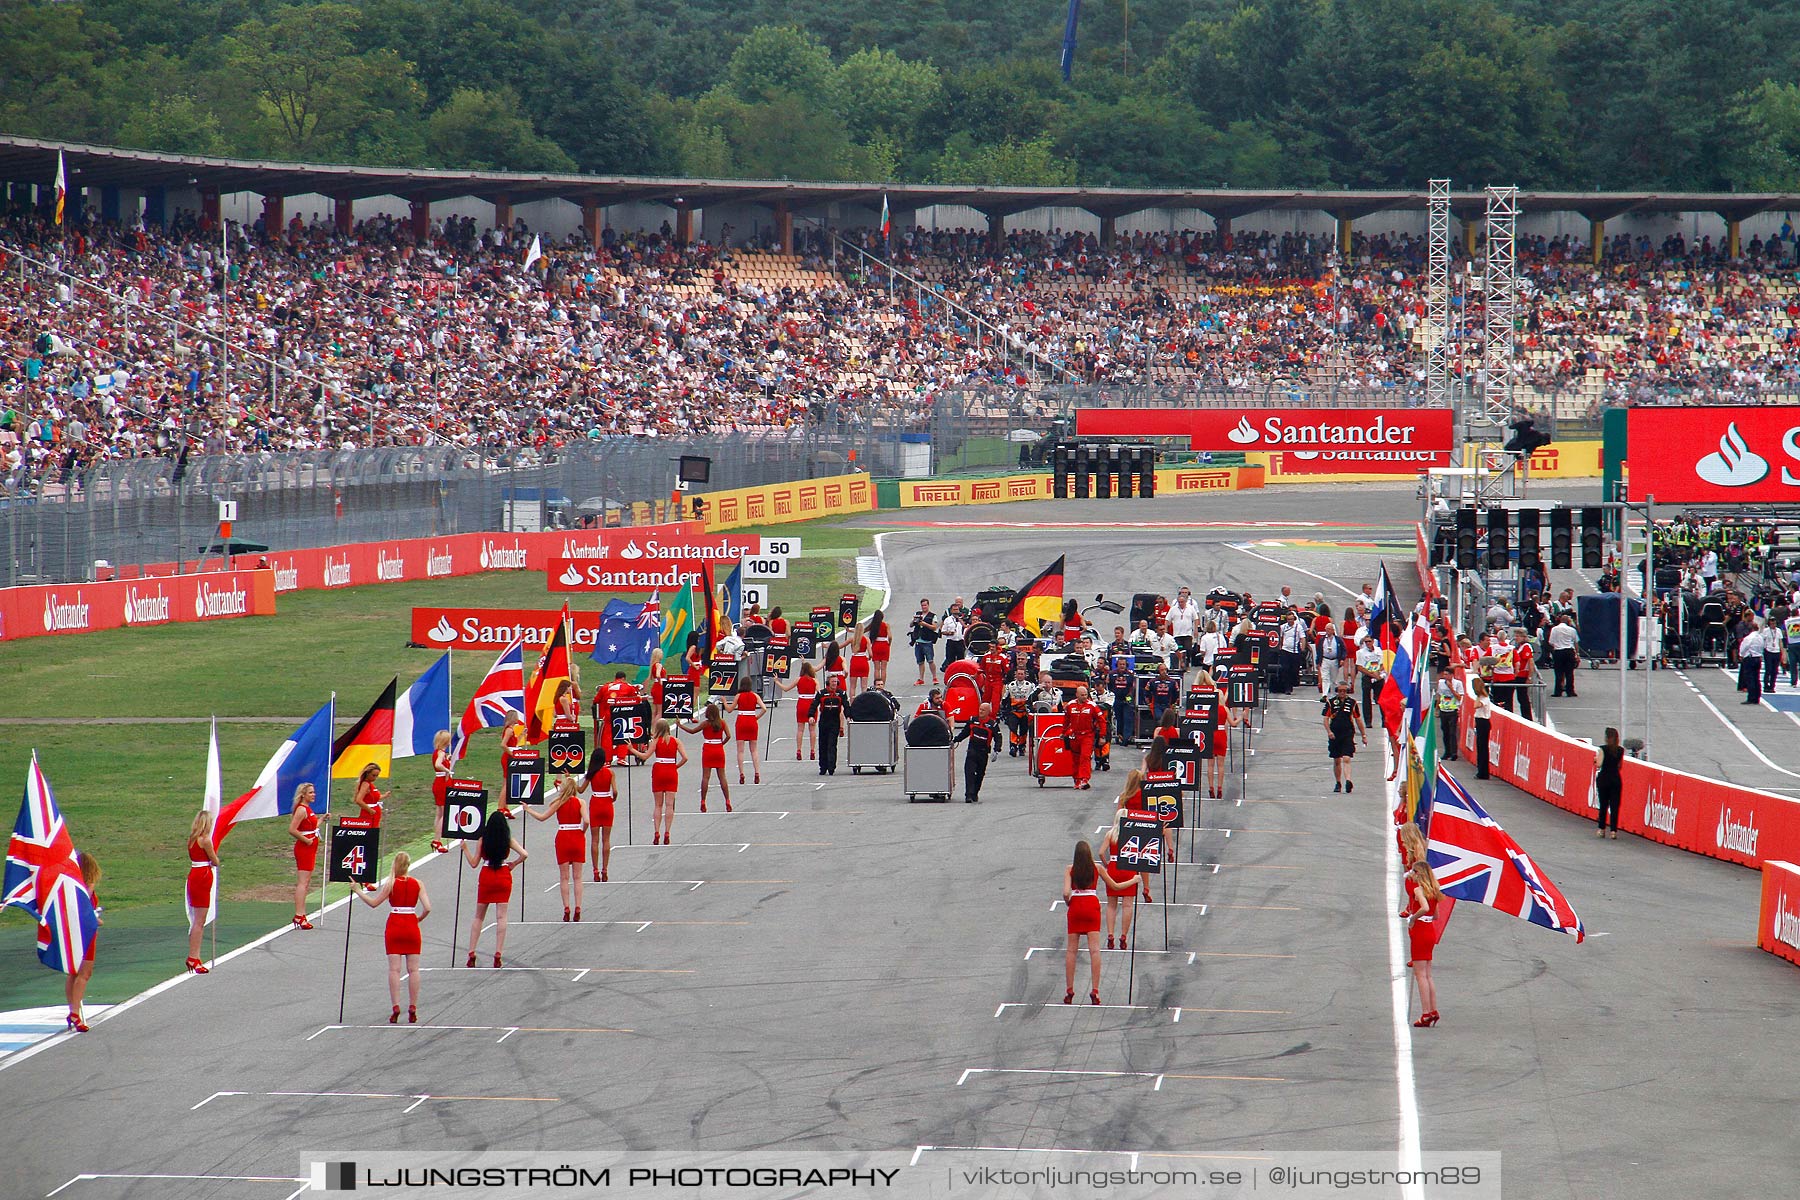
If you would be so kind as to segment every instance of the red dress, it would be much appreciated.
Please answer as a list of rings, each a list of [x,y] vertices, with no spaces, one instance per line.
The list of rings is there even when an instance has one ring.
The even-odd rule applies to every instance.
[[[1428,962],[1432,960],[1437,937],[1436,919],[1438,912],[1438,904],[1426,902],[1421,886],[1417,881],[1410,879],[1406,882],[1410,899],[1405,914],[1415,916],[1409,931],[1409,957],[1414,962]]]
[[[883,663],[890,661],[891,651],[891,637],[889,628],[884,620],[873,632],[871,644],[871,656],[874,662]]]
[[[434,804],[439,807],[443,806],[448,786],[453,776],[454,770],[448,750],[435,750],[433,754],[433,788]]]
[[[592,827],[604,829],[613,828],[615,813],[615,787],[614,774],[611,767],[604,767],[591,779],[589,795],[589,822]]]
[[[191,908],[206,910],[211,904],[215,868],[206,855],[203,843],[191,839],[187,846],[190,859],[190,869],[187,876],[186,887],[187,905]]]
[[[315,869],[318,850],[317,833],[320,821],[308,804],[301,803],[296,810],[301,814],[298,824],[299,831],[303,834],[314,834],[314,840],[295,840],[294,845],[294,855],[296,870],[309,873]]]
[[[1118,864],[1117,846],[1115,844],[1106,851],[1106,867],[1108,875],[1117,882],[1117,886],[1111,883],[1107,884],[1107,893],[1109,897],[1129,897],[1141,886],[1137,872],[1121,868]]]
[[[802,675],[795,681],[795,691],[797,699],[796,720],[798,725],[807,724],[811,717],[813,701],[819,687],[818,677]]]
[[[678,753],[680,746],[679,740],[671,735],[655,740],[653,747],[651,788],[654,793],[676,792],[679,787]]]
[[[871,662],[868,637],[859,634],[853,645],[849,668],[850,678],[867,679],[871,675]]]
[[[726,764],[726,755],[725,750],[727,731],[722,725],[717,728],[707,725],[702,728],[703,743],[702,756],[702,770],[715,768],[723,770]]]
[[[578,864],[586,860],[586,840],[583,836],[582,807],[579,798],[571,797],[563,802],[556,810],[557,829],[554,845],[556,860],[559,865]]]
[[[667,674],[666,667],[660,664],[654,664],[651,669],[650,678],[651,698],[653,707],[657,710],[661,710],[664,698],[664,680]]]
[[[736,701],[737,715],[735,721],[734,736],[738,741],[755,743],[759,736],[759,724],[756,709],[758,701],[755,692],[739,692]]]
[[[1096,887],[1090,886],[1086,888],[1073,888],[1067,904],[1067,931],[1071,936],[1098,932],[1102,926],[1102,915]]]
[[[772,639],[785,638],[790,630],[786,617],[774,617],[769,622]]]
[[[83,960],[85,964],[95,962],[98,934],[98,926],[97,924],[95,935],[88,940]],[[91,898],[97,913],[100,907],[98,894],[92,894]],[[45,927],[41,925],[40,932],[44,931]]]
[[[506,904],[511,898],[513,879],[511,866],[492,867],[483,863],[478,874],[477,895],[476,899],[478,904]]]
[[[394,880],[387,899],[390,907],[384,934],[385,952],[390,955],[418,955],[421,951],[422,938],[416,908],[421,889],[418,881],[409,875]]]
[[[368,796],[365,802],[368,807],[363,813],[372,827],[380,827],[383,813],[383,797],[379,789],[370,784]]]

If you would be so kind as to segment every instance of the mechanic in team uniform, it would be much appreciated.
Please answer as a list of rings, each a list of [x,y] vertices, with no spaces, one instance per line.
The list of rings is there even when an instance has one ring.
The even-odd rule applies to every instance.
[[[1037,690],[1036,685],[1032,683],[1024,662],[1016,667],[1013,677],[1004,688],[1004,707],[1009,733],[1009,757],[1018,757],[1026,754],[1029,740],[1029,714],[1032,699]]]
[[[1151,702],[1149,706],[1153,719],[1160,719],[1165,712],[1176,707],[1179,703],[1181,695],[1180,679],[1170,673],[1169,666],[1165,662],[1158,665],[1156,675],[1145,685]]]
[[[998,725],[993,716],[993,707],[984,702],[980,706],[976,717],[967,722],[952,743],[969,742],[964,761],[965,803],[979,803],[982,783],[999,734]]]
[[[1074,786],[1081,791],[1089,789],[1100,722],[1105,719],[1105,712],[1090,700],[1086,684],[1077,687],[1075,697],[1063,704],[1064,726],[1063,736],[1071,754]]]
[[[1366,746],[1368,739],[1367,730],[1347,681],[1341,680],[1336,683],[1333,694],[1323,702],[1323,719],[1328,738],[1328,754],[1332,761],[1334,777],[1333,793],[1353,791],[1353,782],[1349,777],[1350,760],[1355,752],[1355,735],[1360,733],[1362,742]]]
[[[848,702],[841,676],[832,676],[828,687],[818,696],[813,705],[818,731],[818,751],[819,773],[823,775],[835,775],[839,739],[843,726]]]
[[[1112,658],[1112,665],[1105,680],[1112,697],[1111,710],[1119,742],[1128,743],[1134,740],[1136,715],[1136,674],[1131,653],[1127,652]]]

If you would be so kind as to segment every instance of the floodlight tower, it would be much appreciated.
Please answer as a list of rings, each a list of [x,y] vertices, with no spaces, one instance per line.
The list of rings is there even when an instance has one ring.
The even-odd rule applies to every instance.
[[[1426,328],[1424,333],[1427,354],[1425,386],[1427,407],[1449,407],[1451,402],[1450,385],[1450,321],[1449,292],[1450,262],[1450,179],[1442,178],[1429,180],[1428,237],[1428,253],[1426,277]]]
[[[1484,342],[1482,394],[1468,415],[1467,425],[1472,441],[1496,440],[1512,415],[1513,403],[1510,371],[1514,348],[1514,325],[1517,302],[1515,242],[1517,211],[1517,188],[1513,186],[1487,186],[1486,193],[1484,272]]]

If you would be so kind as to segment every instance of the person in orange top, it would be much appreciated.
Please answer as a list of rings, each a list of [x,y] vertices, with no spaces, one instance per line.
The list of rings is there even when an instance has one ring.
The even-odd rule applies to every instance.
[[[430,914],[431,904],[423,886],[410,875],[410,856],[403,850],[394,856],[392,876],[372,891],[357,894],[372,909],[385,902],[391,905],[384,932],[384,948],[388,962],[388,980],[392,1010],[389,1024],[397,1024],[400,1013],[401,978],[406,978],[408,989],[408,1021],[416,1024],[421,988],[419,960],[422,949],[421,921]]]
[[[564,774],[558,778],[549,804],[526,808],[526,814],[540,822],[555,818],[557,822],[554,848],[558,869],[558,881],[563,907],[563,921],[571,921],[570,895],[573,890],[573,921],[580,921],[583,890],[581,867],[585,863],[587,822],[580,794],[582,782],[576,776]]]
[[[792,681],[778,680],[777,685],[783,692],[796,691],[796,761],[802,760],[802,743],[806,743],[806,757],[817,759],[817,726],[813,711],[814,700],[819,689],[819,680],[814,665],[808,661],[801,663],[798,676]]]
[[[706,813],[709,778],[716,773],[725,801],[726,812],[732,811],[725,771],[726,758],[725,747],[732,737],[724,721],[722,707],[716,700],[706,704],[701,721],[681,723],[680,727],[683,732],[703,734],[702,771],[699,809],[701,813]]]
[[[588,824],[590,840],[590,858],[593,864],[593,882],[605,882],[608,878],[612,830],[615,820],[616,783],[613,768],[603,758],[590,759],[590,768],[584,787],[588,801]]]
[[[675,800],[679,785],[679,769],[688,762],[688,757],[679,739],[673,735],[667,718],[658,720],[653,730],[653,738],[643,751],[636,752],[640,762],[652,762],[651,785],[653,797],[653,845],[668,843],[675,809]]]
[[[447,853],[443,840],[445,813],[444,808],[447,788],[454,775],[454,766],[449,751],[452,740],[449,730],[439,730],[434,738],[434,747],[432,757],[434,807],[434,837],[430,847],[437,853]]]
[[[310,888],[318,854],[320,821],[312,806],[315,796],[314,786],[308,782],[297,786],[288,831],[294,842],[293,850],[296,872],[293,924],[306,931],[314,928],[308,917],[307,911]],[[442,808],[438,815],[441,822]]]
[[[1064,726],[1064,739],[1068,744],[1071,755],[1074,787],[1084,790],[1090,788],[1095,741],[1099,727],[1105,716],[1101,709],[1090,700],[1087,685],[1077,687],[1076,697],[1063,704]]]
[[[190,866],[186,881],[186,903],[190,922],[186,968],[196,974],[208,973],[209,969],[200,958],[200,946],[207,915],[211,907],[215,875],[220,860],[212,839],[213,819],[212,813],[202,808],[191,823],[187,844]]]
[[[744,677],[735,700],[736,715],[733,733],[737,746],[737,762],[740,785],[745,784],[744,761],[747,750],[752,764],[755,782],[760,784],[760,716],[764,710],[763,703],[748,677]]]

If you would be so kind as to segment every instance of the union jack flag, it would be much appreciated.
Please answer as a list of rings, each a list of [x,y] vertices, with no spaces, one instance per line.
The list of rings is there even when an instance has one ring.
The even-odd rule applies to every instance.
[[[523,719],[525,701],[522,638],[516,640],[499,656],[471,699],[459,722],[452,746],[452,762],[459,762],[466,752],[470,737],[479,729],[503,727],[512,716]]]
[[[1444,896],[1485,905],[1583,941],[1586,933],[1579,918],[1560,891],[1521,848],[1451,775],[1447,768],[1440,766],[1429,826],[1428,858]]]
[[[656,591],[644,604],[636,619],[637,627],[641,629],[660,629],[662,624],[662,617],[660,609],[660,591]]]
[[[98,921],[93,899],[82,878],[71,838],[34,752],[30,763],[21,810],[8,846],[4,875],[0,880],[0,906],[20,907],[38,921],[37,954],[45,966],[72,975],[79,971],[97,931]]]

